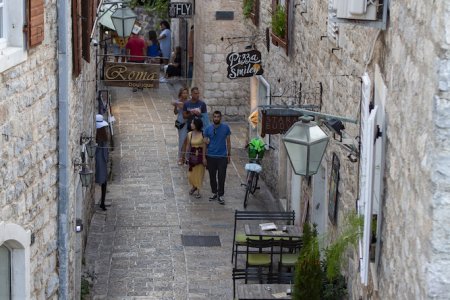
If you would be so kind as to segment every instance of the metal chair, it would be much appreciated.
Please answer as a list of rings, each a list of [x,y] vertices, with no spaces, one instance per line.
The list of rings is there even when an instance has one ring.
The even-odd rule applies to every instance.
[[[273,239],[263,240],[254,240],[248,238],[246,245],[246,270],[253,268],[257,268],[260,279],[260,283],[263,283],[263,275],[268,274],[268,275],[272,274],[272,269],[274,249],[275,243]],[[268,272],[263,274],[262,270],[263,268],[267,268]],[[245,283],[247,283],[247,279],[246,277]]]
[[[296,239],[294,240],[280,240],[279,245],[280,249],[279,250],[280,255],[278,265],[278,273],[283,274],[281,268],[286,267],[290,269],[295,267],[295,265],[297,262],[300,251],[303,245],[303,239]]]

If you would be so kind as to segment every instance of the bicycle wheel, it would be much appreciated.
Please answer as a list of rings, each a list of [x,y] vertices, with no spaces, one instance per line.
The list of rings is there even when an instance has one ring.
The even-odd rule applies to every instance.
[[[255,172],[248,172],[247,177],[247,182],[245,194],[244,203],[244,208],[248,207],[247,206],[248,198],[251,191],[251,187],[253,183],[254,173]]]
[[[254,194],[257,188],[258,181],[259,177],[259,175],[257,172],[254,176],[254,180],[253,178],[251,188],[251,193]]]

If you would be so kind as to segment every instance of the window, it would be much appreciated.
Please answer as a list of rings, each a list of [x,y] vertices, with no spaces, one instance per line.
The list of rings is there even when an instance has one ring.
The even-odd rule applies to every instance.
[[[0,48],[3,48],[2,45],[5,41],[6,40],[4,30],[4,22],[5,24],[4,15],[4,0],[0,0]]]
[[[0,299],[14,300],[19,299],[30,299],[30,244],[31,236],[30,231],[26,231],[20,225],[5,223],[0,221]]]
[[[23,4],[25,0],[16,1],[10,0],[0,0],[0,72],[8,69],[22,62],[26,59],[26,53],[24,47],[25,47],[22,29],[24,22]]]
[[[290,4],[290,0],[272,0],[272,18],[271,23],[272,29],[271,36],[272,42],[274,45],[285,49],[286,55],[288,54],[288,46],[289,28],[288,23],[289,25]]]
[[[0,247],[0,263],[1,261],[0,268],[0,299],[4,299],[7,300],[11,299],[11,252],[6,246],[2,245]]]

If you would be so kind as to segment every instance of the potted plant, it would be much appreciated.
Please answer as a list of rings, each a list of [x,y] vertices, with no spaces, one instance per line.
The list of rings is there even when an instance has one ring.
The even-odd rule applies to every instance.
[[[287,22],[287,18],[286,9],[283,5],[277,4],[272,12],[272,18],[271,23],[272,31],[271,35],[272,39],[272,43],[277,46],[287,49],[287,28],[288,30]]]

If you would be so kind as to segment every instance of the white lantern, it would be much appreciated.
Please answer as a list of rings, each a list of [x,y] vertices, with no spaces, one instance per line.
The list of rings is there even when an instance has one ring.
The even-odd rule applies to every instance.
[[[126,37],[130,35],[131,33],[137,17],[135,13],[130,8],[126,7],[119,7],[121,8],[117,8],[115,12],[111,15],[111,19],[114,25],[116,31],[119,37]]]
[[[295,174],[305,176],[311,176],[317,173],[319,167],[327,146],[329,138],[321,128],[314,122],[312,122],[312,117],[304,116],[300,118],[301,121],[295,123],[288,131],[282,139],[287,151],[288,156]]]

